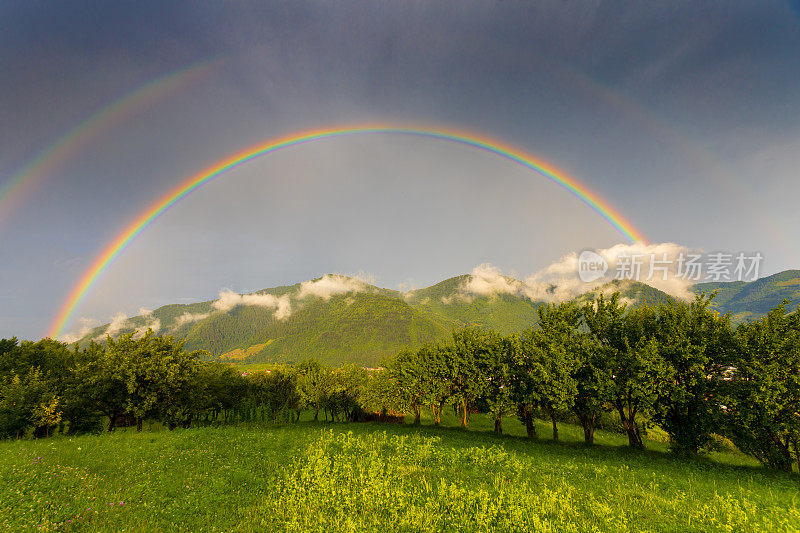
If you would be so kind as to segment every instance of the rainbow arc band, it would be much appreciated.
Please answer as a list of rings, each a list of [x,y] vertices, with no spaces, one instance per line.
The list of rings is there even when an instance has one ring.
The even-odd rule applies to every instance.
[[[218,161],[185,180],[146,208],[106,246],[85,271],[62,305],[48,332],[48,336],[58,339],[75,311],[98,278],[131,242],[169,208],[207,182],[252,160],[289,147],[324,139],[355,135],[378,134],[405,135],[448,141],[476,148],[497,155],[526,167],[566,189],[595,211],[631,243],[646,241],[641,232],[595,193],[563,172],[523,151],[497,140],[479,136],[467,131],[424,127],[375,124],[312,130],[296,133],[257,144]]]
[[[54,142],[41,151],[29,162],[16,173],[0,183],[0,224],[10,215],[11,211],[23,205],[23,199],[32,193],[36,186],[48,176],[66,163],[94,140],[137,113],[151,106],[214,72],[222,63],[222,59],[213,59],[194,63],[156,78],[128,92],[97,111],[61,136]]]

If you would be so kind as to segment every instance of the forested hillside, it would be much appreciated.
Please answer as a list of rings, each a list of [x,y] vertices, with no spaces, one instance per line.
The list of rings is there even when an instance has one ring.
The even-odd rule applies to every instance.
[[[161,307],[149,313],[95,328],[79,342],[84,346],[91,338],[102,342],[108,333],[114,337],[137,330],[141,332],[150,327],[158,333],[185,339],[187,348],[206,350],[212,358],[240,362],[290,363],[312,358],[331,364],[352,363],[378,367],[383,359],[405,347],[416,348],[423,344],[446,339],[455,328],[479,326],[507,334],[523,331],[537,322],[540,301],[531,300],[519,292],[500,292],[492,294],[477,294],[469,290],[472,275],[457,276],[428,287],[404,293],[378,287],[355,278],[336,275],[328,275],[295,285],[270,288],[246,295],[223,293],[220,299],[191,304],[174,304]],[[721,313],[731,312],[734,321],[761,316],[785,298],[800,300],[800,271],[788,271],[750,283],[703,283],[694,288],[698,292],[718,290],[713,306]],[[657,305],[672,299],[670,295],[643,283],[616,280],[583,295],[578,301],[585,301],[593,295],[617,291],[628,306]],[[504,278],[509,287],[522,283],[512,278]]]
[[[695,285],[695,291],[709,293],[716,290],[717,295],[714,301],[714,307],[721,313],[730,313],[734,322],[740,322],[748,319],[761,317],[785,299],[790,301],[789,309],[796,309],[800,301],[800,270],[788,270],[750,282],[736,282],[702,283]]]

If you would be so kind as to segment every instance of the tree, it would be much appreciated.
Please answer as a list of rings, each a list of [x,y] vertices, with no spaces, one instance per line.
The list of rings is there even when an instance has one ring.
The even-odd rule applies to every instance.
[[[119,366],[123,364],[124,353],[120,350],[110,350],[93,342],[86,349],[86,361],[77,367],[77,381],[80,385],[77,393],[86,399],[86,401],[106,416],[108,420],[107,430],[112,431],[116,428],[118,419],[126,413],[128,395],[127,386],[122,375],[118,372]]]
[[[0,388],[6,390],[0,392],[0,397],[5,397],[2,417],[6,418],[9,430],[16,428],[16,434],[21,435],[28,427],[33,427],[35,437],[47,437],[61,422],[65,402],[64,397],[71,382],[75,365],[73,355],[64,343],[48,339],[36,342],[24,341],[18,344],[15,338],[0,341]]]
[[[510,373],[511,389],[510,399],[515,404],[518,419],[525,424],[527,436],[531,438],[536,438],[536,428],[534,424],[534,414],[540,405],[541,397],[538,386],[538,377],[535,370],[534,351],[522,347],[525,342],[522,338],[517,338],[516,348],[512,353]]]
[[[608,388],[609,401],[617,412],[626,431],[631,447],[643,449],[644,447],[636,416],[651,409],[669,377],[669,368],[660,356],[654,334],[655,315],[651,308],[643,307],[626,313],[626,306],[619,303],[619,293],[614,293],[607,301],[602,294],[583,306],[584,319],[603,357],[608,362],[611,378]]]
[[[514,412],[516,407],[512,397],[512,369],[516,352],[519,348],[519,340],[517,336],[504,337],[496,333],[487,335],[487,348],[483,363],[483,373],[486,377],[487,384],[482,395],[489,413],[494,420],[494,431],[499,434],[503,433],[502,422],[503,417]]]
[[[402,420],[404,417],[403,413],[409,408],[408,397],[399,381],[390,370],[382,368],[369,372],[359,398],[359,404],[364,411],[377,415],[379,421],[389,417],[395,417]]]
[[[573,375],[576,383],[575,397],[572,407],[574,413],[580,422],[583,429],[585,443],[589,445],[594,444],[594,434],[597,422],[602,414],[608,410],[612,376],[608,362],[604,356],[604,351],[598,341],[590,335],[581,332],[576,340],[577,346],[573,354],[576,358],[576,364]]]
[[[451,349],[447,346],[437,345],[424,345],[417,351],[418,361],[423,374],[422,385],[424,389],[424,396],[426,403],[430,405],[435,426],[439,426],[441,422],[441,415],[443,407],[449,400],[453,392],[449,362]]]
[[[297,368],[296,373],[297,390],[300,397],[300,401],[303,406],[310,408],[314,410],[314,420],[317,421],[319,412],[323,405],[325,398],[325,373],[326,371],[318,361],[311,359],[301,361]]]
[[[470,327],[453,333],[449,353],[448,368],[452,393],[450,397],[454,402],[460,418],[460,424],[463,429],[468,427],[470,410],[487,387],[487,377],[484,371],[489,353],[489,333],[477,327]]]
[[[247,380],[242,375],[240,371],[230,365],[218,362],[206,362],[199,366],[193,389],[195,395],[194,408],[196,416],[204,415],[216,421],[220,413],[227,413],[240,408],[245,398],[255,399],[254,404],[263,406],[267,401],[259,388],[261,372],[252,373]]]
[[[47,428],[42,436],[46,436],[50,433],[49,429],[60,421],[60,413],[58,409],[59,398],[49,386],[38,367],[33,367],[22,377],[14,373],[0,381],[0,437],[22,437],[29,428],[43,427]]]
[[[721,317],[709,307],[714,296],[698,295],[692,303],[670,301],[659,306],[656,321],[656,337],[659,353],[671,370],[669,379],[660,391],[655,406],[653,417],[670,436],[672,450],[676,453],[694,455],[709,442],[719,414],[718,388],[733,345],[729,316]]]
[[[141,431],[143,420],[148,417],[159,417],[163,420],[173,423],[182,419],[186,411],[184,388],[193,381],[194,374],[197,370],[197,359],[201,352],[197,351],[189,353],[183,350],[184,341],[175,343],[172,337],[163,337],[155,336],[150,328],[146,334],[137,340],[133,339],[133,333],[123,335],[116,340],[108,336],[106,349],[114,365],[113,369],[107,369],[113,378],[125,384],[126,389],[125,404],[125,412],[135,417],[137,426],[137,431]]]
[[[574,301],[557,304],[548,304],[539,306],[539,329],[530,329],[523,337],[521,349],[527,353],[528,376],[531,381],[529,386],[537,391],[537,401],[547,412],[552,422],[553,440],[558,440],[557,413],[572,407],[577,391],[577,383],[574,375],[578,365],[576,354],[579,348],[578,336],[581,319],[581,310]]]
[[[769,468],[787,471],[792,471],[792,458],[791,449],[793,445],[800,468],[800,456],[797,452],[800,441],[800,347],[800,314],[796,312],[790,315],[786,313],[787,300],[782,305],[773,309],[762,319],[742,324],[736,329],[737,355],[730,370],[730,379],[725,383],[727,391],[724,401],[727,436],[744,452],[753,456]]]
[[[404,402],[414,414],[414,425],[420,425],[421,410],[426,398],[426,373],[421,351],[413,351],[405,348],[398,353],[388,366],[389,373],[395,380],[404,397]]]

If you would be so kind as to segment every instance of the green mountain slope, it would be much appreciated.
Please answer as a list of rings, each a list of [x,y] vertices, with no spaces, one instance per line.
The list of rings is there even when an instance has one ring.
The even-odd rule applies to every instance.
[[[762,316],[785,299],[790,300],[790,309],[797,309],[800,302],[800,270],[788,270],[750,282],[735,282],[701,283],[694,286],[695,292],[704,292],[709,293],[716,290],[717,294],[714,300],[714,307],[722,313],[731,313],[733,321],[741,321]]]
[[[609,295],[619,291],[621,299],[631,307],[637,307],[647,305],[656,306],[674,299],[672,296],[660,290],[641,282],[629,280],[613,280],[590,292],[577,299],[580,301],[586,301],[593,295],[601,293]]]
[[[460,288],[469,280],[469,274],[448,279],[430,287],[413,291],[406,295],[406,300],[411,306],[448,319],[461,326],[475,325],[494,329],[505,334],[518,332],[528,328],[535,324],[538,316],[537,311],[540,302],[535,302],[516,295],[504,294],[489,296],[477,296],[464,293]]]
[[[117,321],[94,329],[79,342],[86,343],[91,339],[103,340],[107,332],[117,335],[151,327],[159,333],[185,339],[187,348],[207,350],[211,357],[229,361],[289,363],[312,357],[330,364],[353,363],[377,366],[383,358],[404,348],[447,339],[452,330],[471,325],[491,328],[506,334],[522,331],[536,324],[539,304],[519,294],[474,295],[465,288],[471,280],[469,275],[453,277],[426,288],[405,293],[381,288],[344,276],[330,275],[303,283],[262,290],[250,295],[228,295],[251,303],[225,307],[214,301],[164,306],[147,315]],[[800,303],[800,270],[780,273],[751,283],[708,283],[696,285],[695,292],[718,290],[715,306],[722,312],[731,312],[736,320],[760,316],[787,297]],[[634,307],[645,304],[656,305],[673,297],[643,283],[628,281],[612,281],[580,297],[579,301],[587,301],[593,294],[619,291],[624,300]],[[279,300],[291,311],[276,317],[276,306],[271,304]],[[521,282],[507,277],[508,286],[515,287]]]
[[[215,355],[235,356],[232,351],[257,346],[257,350],[250,350],[246,357],[247,361],[294,362],[311,357],[333,364],[352,362],[376,367],[383,356],[394,354],[404,346],[416,346],[441,339],[448,335],[454,324],[442,319],[414,309],[398,297],[389,297],[379,294],[356,293],[331,297],[328,301],[317,297],[307,301],[285,320],[276,319],[270,310],[254,306],[239,306],[226,313],[216,313],[196,325],[187,335],[187,348],[206,349]]]

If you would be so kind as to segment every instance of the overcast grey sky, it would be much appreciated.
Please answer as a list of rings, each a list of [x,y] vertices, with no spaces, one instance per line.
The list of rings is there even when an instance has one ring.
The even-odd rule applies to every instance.
[[[246,146],[304,129],[364,122],[424,122],[499,138],[559,167],[602,196],[654,242],[673,242],[705,250],[762,251],[765,274],[800,266],[800,27],[796,5],[788,2],[441,1],[419,2],[47,2],[6,0],[0,8],[0,187],[66,133],[119,97],[155,79],[201,61],[218,61],[200,77],[135,109],[54,165],[0,219],[0,336],[42,337],[66,296],[99,251],[145,207],[189,175]],[[138,238],[100,278],[75,314],[107,321],[113,313],[214,298],[222,287],[244,292],[308,279],[329,272],[369,272],[382,287],[425,286],[488,261],[524,276],[573,250],[610,246],[624,240],[594,212],[558,186],[497,156],[441,141],[386,136],[337,138],[296,147],[241,167],[183,200]]]

